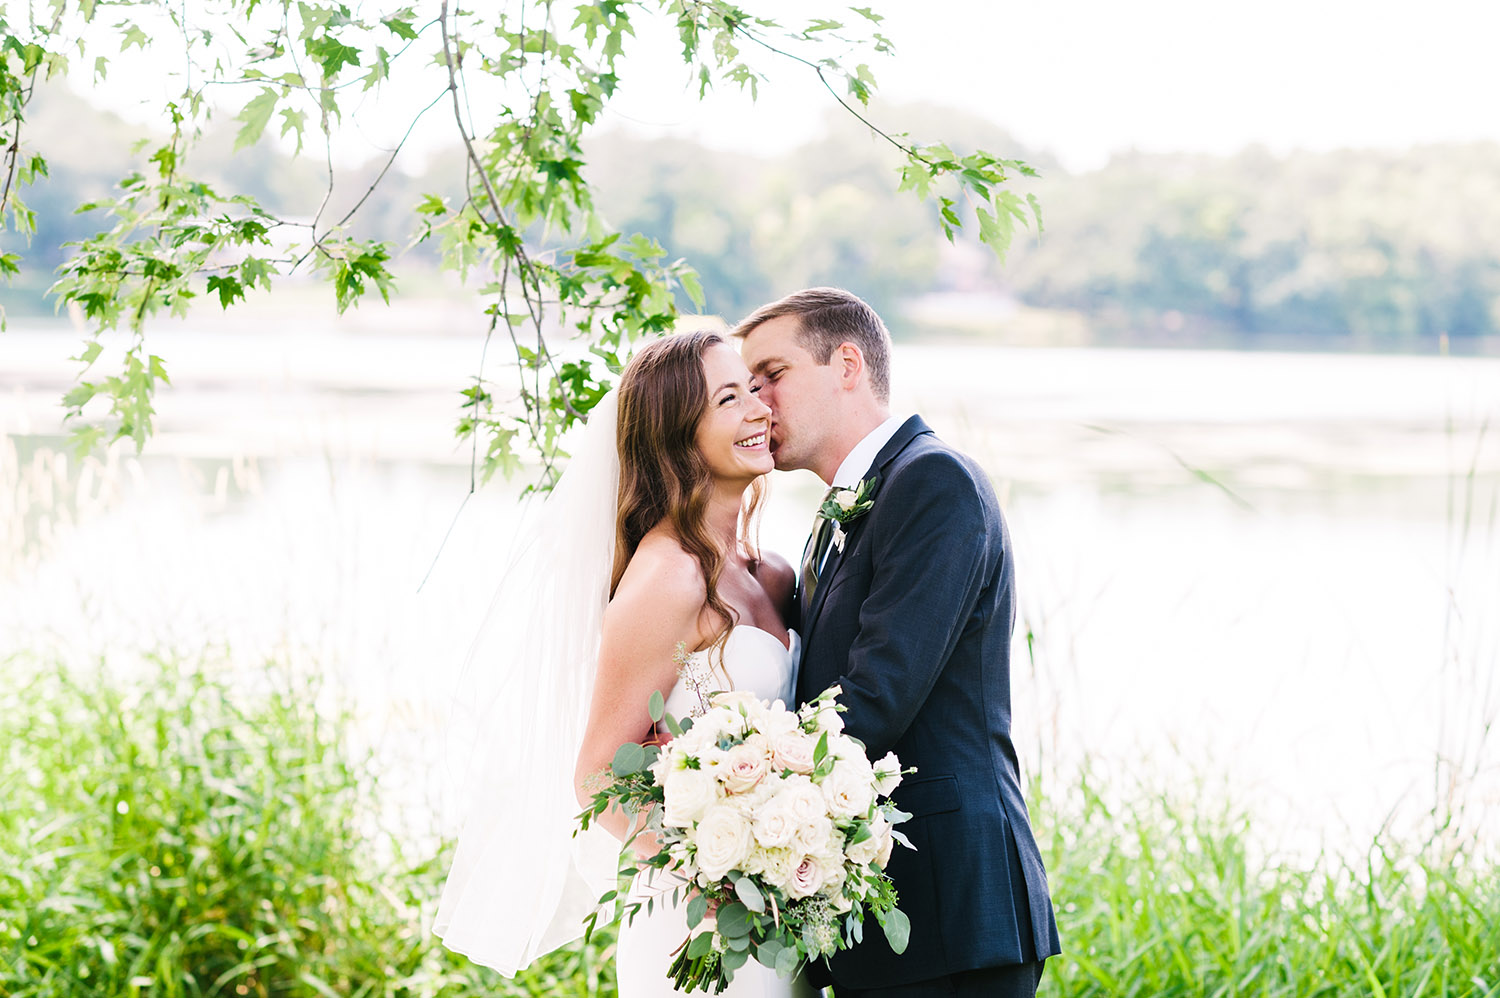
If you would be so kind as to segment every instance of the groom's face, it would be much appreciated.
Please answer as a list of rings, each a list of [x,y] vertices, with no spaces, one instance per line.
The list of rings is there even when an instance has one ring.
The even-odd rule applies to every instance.
[[[799,319],[795,316],[783,316],[761,323],[744,338],[741,348],[743,360],[760,385],[759,398],[771,408],[770,451],[778,470],[820,469],[820,458],[833,429],[838,425],[838,373],[833,364],[819,363],[798,341]]]

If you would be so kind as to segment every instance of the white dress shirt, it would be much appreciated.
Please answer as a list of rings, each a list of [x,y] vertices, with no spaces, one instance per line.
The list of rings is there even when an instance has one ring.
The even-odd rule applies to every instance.
[[[892,416],[871,431],[851,450],[837,470],[831,485],[840,488],[852,488],[857,485],[883,447],[887,444],[897,431],[910,417],[909,412]]]

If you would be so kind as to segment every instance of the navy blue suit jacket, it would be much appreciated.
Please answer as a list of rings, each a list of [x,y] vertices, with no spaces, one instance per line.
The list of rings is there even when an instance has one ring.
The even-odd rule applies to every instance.
[[[912,926],[909,947],[900,957],[891,952],[878,926],[869,922],[862,944],[808,970],[814,982],[860,989],[896,986],[967,970],[1036,961],[1061,952],[1043,864],[1029,822],[1011,736],[1010,648],[1015,616],[1014,569],[1009,535],[988,477],[974,461],[940,441],[918,416],[903,424],[865,474],[879,476],[871,511],[846,526],[843,551],[831,550],[810,603],[799,590],[804,648],[797,688],[798,701],[807,701],[835,682],[842,685],[846,730],[863,742],[872,761],[894,749],[904,766],[918,768],[893,794],[895,803],[914,817],[900,826],[917,850],[896,845],[888,869]]]

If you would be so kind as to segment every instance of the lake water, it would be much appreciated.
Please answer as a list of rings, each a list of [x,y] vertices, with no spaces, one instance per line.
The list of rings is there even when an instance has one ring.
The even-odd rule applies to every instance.
[[[1065,780],[1085,755],[1122,780],[1144,772],[1190,790],[1196,777],[1226,786],[1311,842],[1367,838],[1384,821],[1414,821],[1446,793],[1459,793],[1476,816],[1500,806],[1500,750],[1487,732],[1500,715],[1500,359],[897,346],[894,404],[923,413],[940,434],[977,456],[993,475],[1015,538],[1021,613],[1015,655],[1016,732],[1026,768]],[[139,459],[129,450],[79,464],[57,453],[61,395],[73,366],[74,335],[13,327],[0,337],[0,651],[44,648],[83,662],[105,652],[122,665],[140,650],[228,647],[238,662],[273,656],[314,664],[353,693],[366,729],[438,813],[451,815],[437,742],[454,676],[492,590],[517,513],[513,487],[490,485],[466,503],[469,455],[451,436],[460,390],[478,362],[478,340],[283,328],[260,333],[155,334],[151,349],[167,357],[175,385],[159,397],[159,432]],[[801,549],[820,488],[809,474],[774,476],[762,542],[794,557]]]

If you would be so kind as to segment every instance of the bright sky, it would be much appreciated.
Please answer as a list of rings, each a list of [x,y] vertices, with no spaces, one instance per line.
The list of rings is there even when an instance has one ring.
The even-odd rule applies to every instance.
[[[1433,0],[1420,4],[1387,0],[1098,0],[890,0],[876,4],[897,47],[897,58],[873,65],[886,98],[945,101],[987,117],[1028,145],[1049,148],[1074,170],[1099,166],[1116,150],[1231,152],[1257,141],[1274,149],[1394,146],[1443,141],[1500,140],[1500,3],[1495,0]],[[763,90],[760,110],[708,115],[672,99],[681,88],[662,79],[652,94],[630,95],[617,110],[651,122],[683,121],[686,130],[719,145],[752,147],[811,132],[823,105],[801,85]]]
[[[1381,0],[1073,0],[865,0],[886,16],[885,31],[897,44],[897,57],[871,59],[884,99],[946,102],[981,115],[1009,130],[1027,146],[1050,149],[1075,171],[1100,166],[1117,150],[1232,152],[1253,142],[1278,150],[1356,146],[1400,147],[1425,142],[1500,140],[1500,56],[1500,0],[1431,0],[1421,5]],[[805,68],[786,63],[766,63],[774,76],[756,104],[727,92],[700,104],[665,26],[642,26],[607,123],[653,133],[673,132],[725,148],[777,152],[812,136],[831,102]],[[341,144],[341,159],[367,157],[399,135],[388,133],[437,92],[437,79],[389,88],[352,115],[356,126]],[[120,86],[120,73],[99,100],[134,118],[157,117],[162,93],[147,94],[149,113],[140,107],[141,94],[153,88]],[[843,9],[825,0],[747,0],[746,7],[792,20]],[[451,141],[446,106],[432,111],[413,144]],[[136,68],[143,79],[155,69]]]

